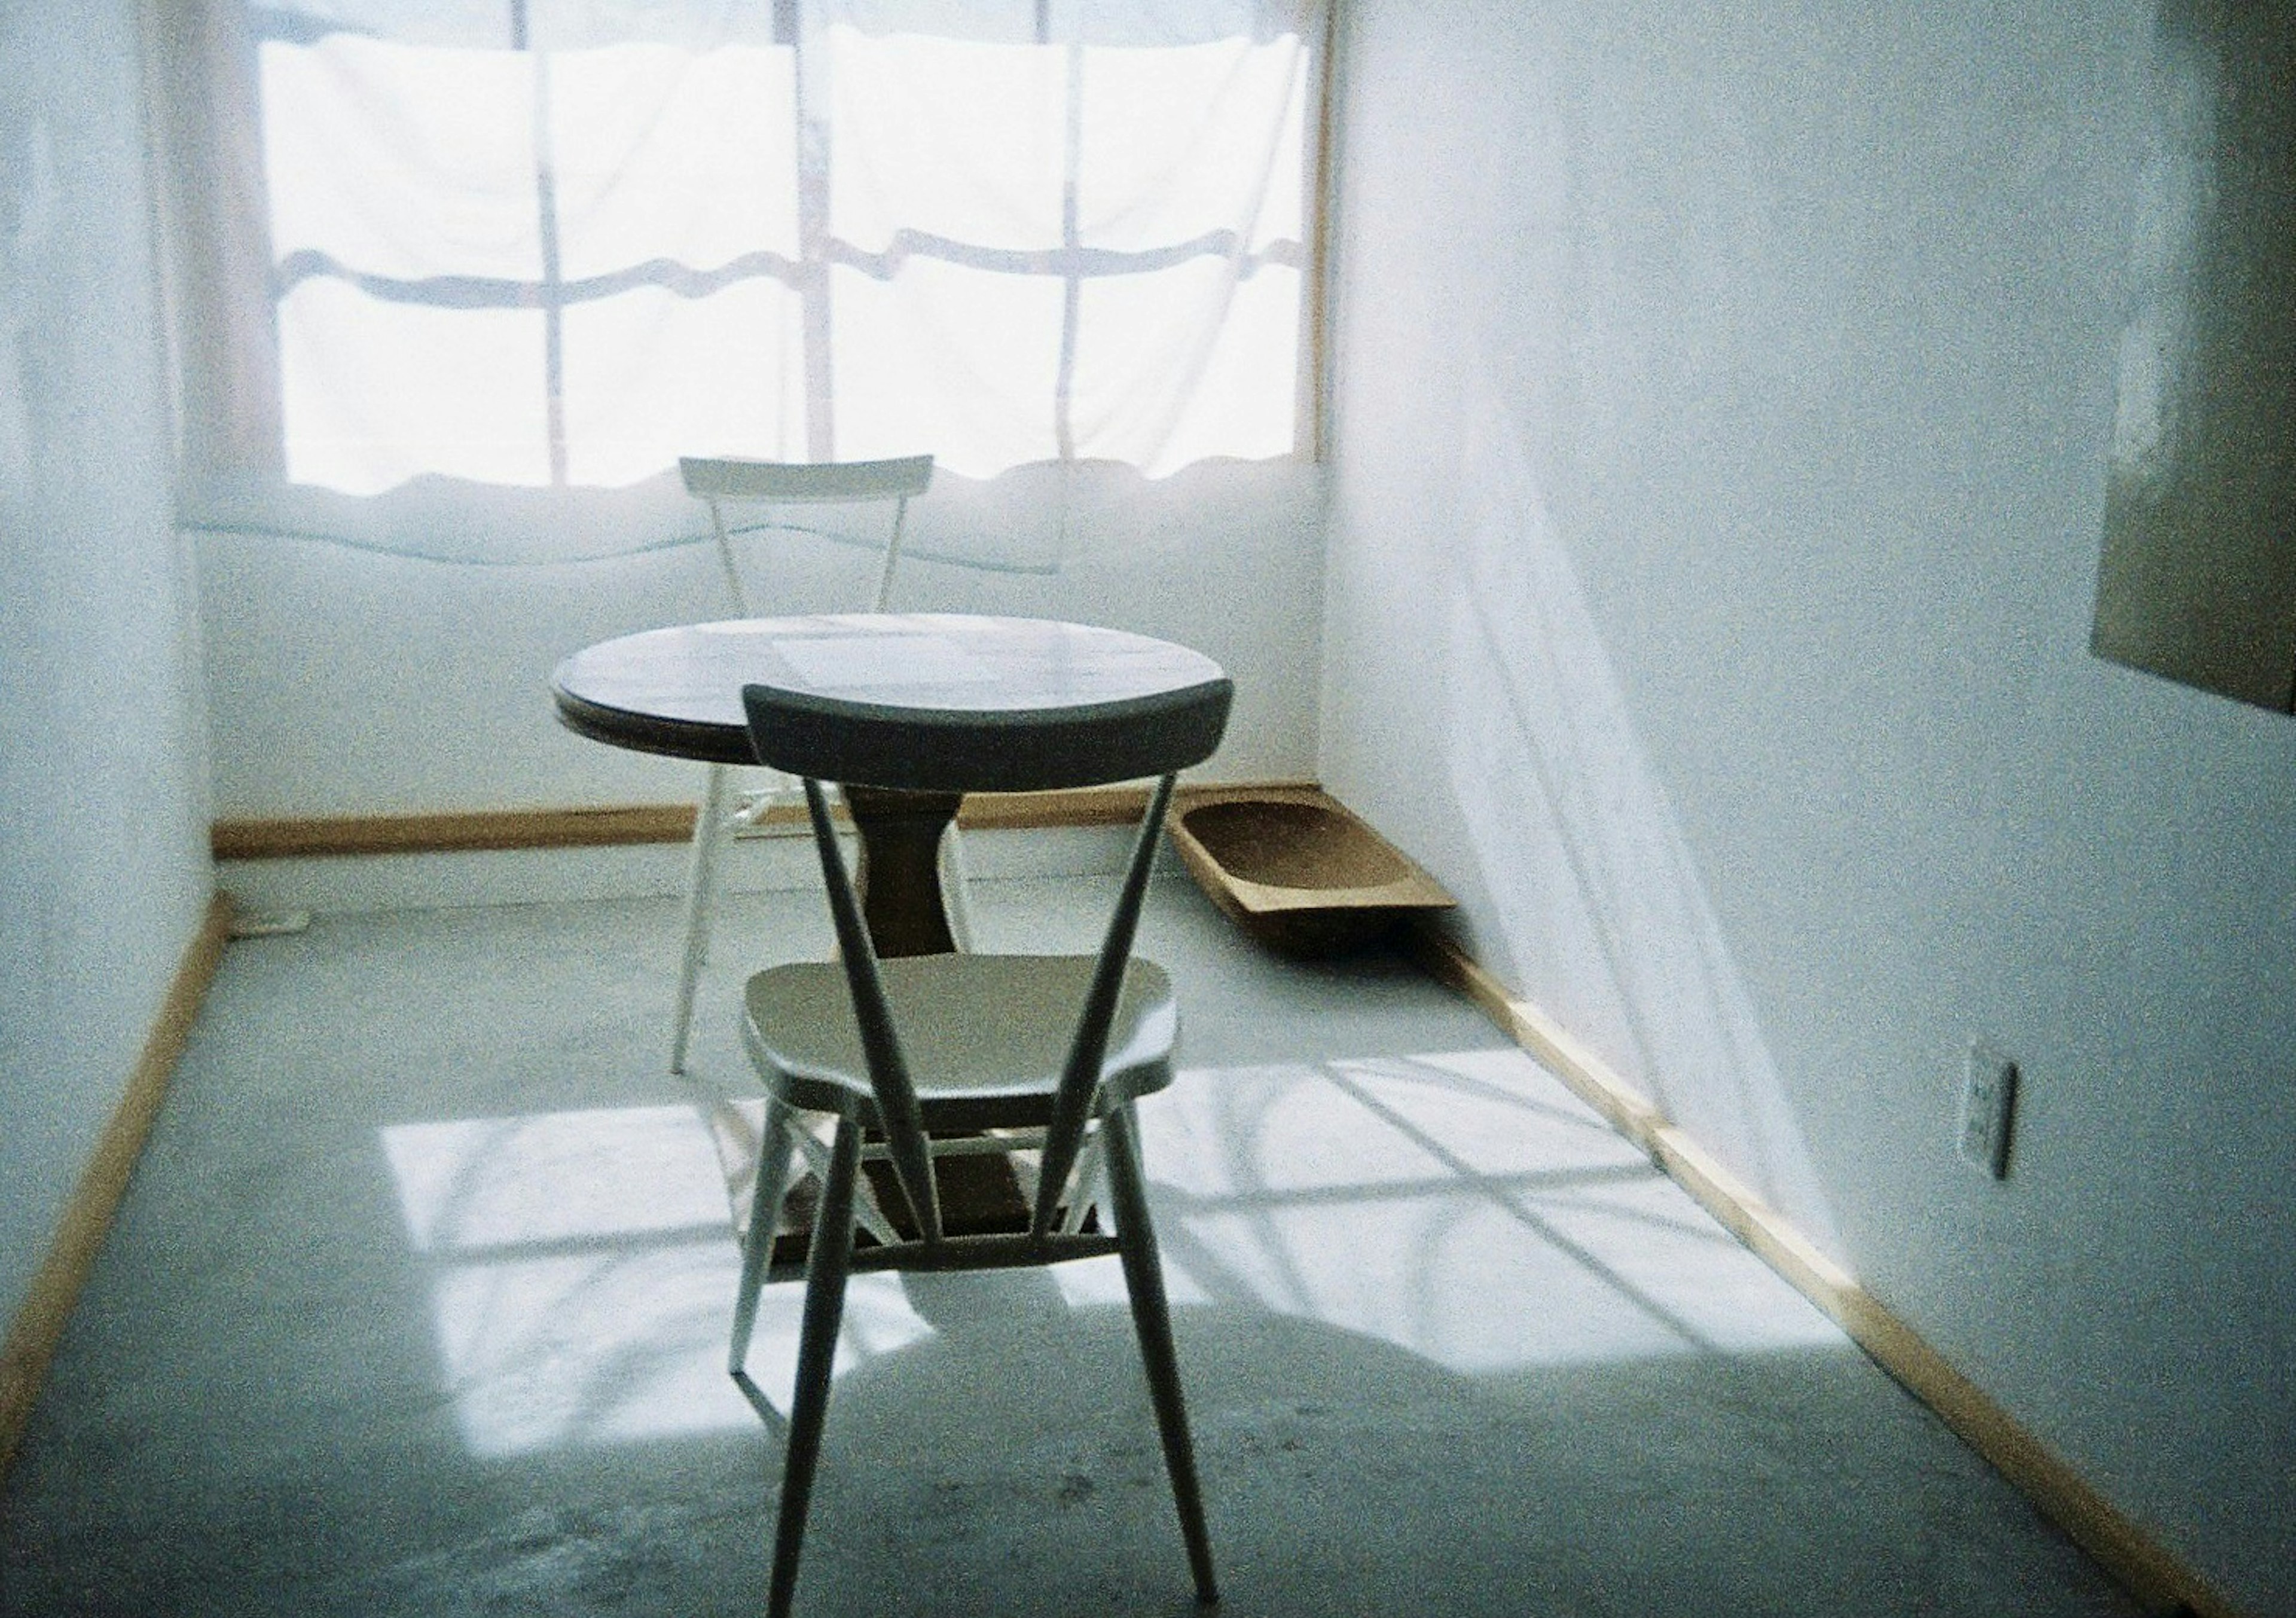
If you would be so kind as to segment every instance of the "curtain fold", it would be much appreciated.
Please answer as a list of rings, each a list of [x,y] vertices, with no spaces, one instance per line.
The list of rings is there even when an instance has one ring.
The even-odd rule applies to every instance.
[[[819,460],[931,452],[949,474],[985,482],[1042,463],[1113,463],[1095,476],[1161,478],[1200,461],[1296,456],[1321,17],[1308,0],[154,0],[154,49],[167,64],[164,115],[184,525],[294,533],[461,561],[562,561],[645,548],[695,531],[673,469],[679,454]]]

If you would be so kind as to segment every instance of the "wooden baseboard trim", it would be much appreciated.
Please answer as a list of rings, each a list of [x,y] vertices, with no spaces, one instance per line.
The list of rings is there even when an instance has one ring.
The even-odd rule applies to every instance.
[[[58,1224],[47,1259],[36,1276],[0,1349],[0,1479],[4,1479],[13,1461],[44,1378],[133,1173],[193,1023],[222,957],[232,927],[232,901],[220,892],[211,899],[204,922],[188,947],[156,1015],[118,1107],[105,1127]]]
[[[1402,934],[1407,950],[1432,976],[1470,998],[1504,1031],[1645,1152],[1713,1216],[1839,1325],[1875,1363],[1928,1407],[2152,1613],[2203,1618],[2240,1618],[2233,1606],[2098,1491],[1707,1152],[1539,1008],[1516,998],[1436,924],[1413,922]]]
[[[691,838],[695,810],[692,804],[656,804],[586,809],[546,809],[408,815],[222,820],[211,827],[212,855],[219,860],[480,851],[683,842]],[[1146,788],[1137,785],[1026,794],[981,793],[966,798],[959,824],[974,830],[1117,825],[1136,820],[1146,806]],[[800,805],[777,805],[764,817],[765,827],[798,830],[804,822]],[[1178,789],[1181,801],[1201,793],[1235,790],[1235,784],[1198,784]],[[1243,784],[1270,789],[1306,790],[1313,782],[1286,781]]]
[[[407,815],[223,820],[211,827],[211,849],[217,860],[472,851],[619,845],[684,842],[690,838],[695,810],[692,803]]]

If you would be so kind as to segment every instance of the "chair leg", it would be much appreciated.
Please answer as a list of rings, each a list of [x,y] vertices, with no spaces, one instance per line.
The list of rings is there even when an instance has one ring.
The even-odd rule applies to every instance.
[[[768,1618],[788,1618],[824,1421],[853,1240],[853,1207],[860,1151],[861,1126],[851,1117],[840,1117],[812,1237],[799,1354],[769,1589]]]
[[[728,771],[723,765],[710,764],[707,768],[704,794],[698,809],[690,854],[685,943],[674,1013],[670,1067],[672,1073],[683,1073],[700,969],[706,958],[709,932],[709,908],[718,845],[722,838]]]
[[[1114,1109],[1103,1116],[1103,1131],[1108,1138],[1101,1156],[1117,1219],[1120,1258],[1164,1454],[1200,1604],[1215,1605],[1218,1597],[1156,1240],[1148,1214],[1137,1141],[1129,1105]]]
[[[775,1098],[767,1097],[759,1155],[754,1179],[751,1210],[743,1244],[743,1261],[730,1343],[728,1369],[738,1380],[745,1376],[744,1365],[779,1220],[782,1202],[787,1192],[797,1145],[794,1111]]]

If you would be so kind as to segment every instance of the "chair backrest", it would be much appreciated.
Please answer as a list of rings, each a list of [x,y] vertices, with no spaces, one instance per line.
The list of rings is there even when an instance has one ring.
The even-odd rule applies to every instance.
[[[759,762],[802,777],[838,940],[890,1159],[929,1244],[942,1240],[929,1141],[872,945],[830,817],[824,780],[931,791],[1037,790],[1157,776],[1103,939],[1054,1096],[1044,1148],[1031,1231],[1041,1238],[1051,1230],[1094,1108],[1108,1041],[1176,772],[1209,757],[1219,743],[1232,701],[1233,685],[1223,676],[1153,697],[1053,714],[888,710],[865,703],[846,704],[764,686],[747,686],[743,693],[752,743]],[[1012,760],[1040,760],[1042,767],[1016,777]],[[1067,754],[1062,742],[1075,743],[1083,761]]]
[[[678,464],[686,491],[707,503],[720,560],[734,603],[743,617],[753,612],[736,566],[722,506],[732,502],[773,505],[857,504],[890,500],[895,502],[892,529],[869,611],[884,611],[899,554],[908,497],[926,492],[932,478],[933,456],[928,456],[843,463],[787,463],[726,458],[682,457]]]

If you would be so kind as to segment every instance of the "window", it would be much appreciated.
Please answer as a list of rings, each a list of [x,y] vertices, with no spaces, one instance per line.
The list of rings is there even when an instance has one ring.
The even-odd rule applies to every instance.
[[[827,460],[931,451],[949,471],[980,479],[1031,461],[1115,459],[1157,477],[1203,458],[1287,456],[1300,435],[1313,30],[1289,10],[1205,0],[1079,4],[778,0],[778,4],[600,6],[563,0],[302,1],[246,10],[267,320],[241,322],[271,334],[278,469],[287,483],[373,497],[424,476],[521,488],[623,488],[661,474],[681,453]]]

